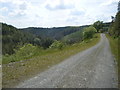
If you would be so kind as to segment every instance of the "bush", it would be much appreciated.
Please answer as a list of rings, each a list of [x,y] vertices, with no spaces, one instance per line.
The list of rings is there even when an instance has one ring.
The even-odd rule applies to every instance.
[[[43,38],[41,45],[44,49],[50,48],[49,47],[53,42],[53,40],[48,38],[44,39]]]
[[[27,44],[25,45],[18,50],[17,52],[16,50],[16,55],[21,56],[25,58],[29,57],[35,54],[35,50],[36,52],[37,48],[31,44]]]
[[[40,51],[41,48],[37,47],[38,46],[34,46],[31,44],[25,44],[25,45],[17,50],[13,50],[15,51],[15,54],[11,55],[6,54],[6,55],[3,56],[3,63],[8,63],[22,60],[30,58],[33,56],[37,55]]]
[[[97,31],[98,32],[103,29],[104,23],[103,25],[103,21],[97,21],[92,25],[95,27]]]
[[[94,38],[93,37],[93,36],[97,31],[93,26],[89,26],[91,27],[85,28],[83,33],[84,39]]]
[[[55,40],[49,48],[62,49],[64,45],[63,44],[62,42]]]

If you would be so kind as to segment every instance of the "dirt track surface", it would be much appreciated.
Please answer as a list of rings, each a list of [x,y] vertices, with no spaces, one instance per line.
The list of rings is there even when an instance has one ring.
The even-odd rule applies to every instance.
[[[18,85],[17,88],[116,88],[117,86],[117,75],[115,67],[116,64],[115,64],[113,56],[112,56],[108,40],[104,34],[101,34],[101,41],[96,45],[91,48],[77,54],[69,58],[58,64],[43,72],[37,75],[37,76],[23,82]]]

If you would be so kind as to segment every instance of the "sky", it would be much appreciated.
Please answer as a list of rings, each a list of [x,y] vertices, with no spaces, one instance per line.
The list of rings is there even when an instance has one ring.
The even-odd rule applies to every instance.
[[[6,23],[14,26],[18,28],[35,27],[54,27],[73,26],[77,26],[93,24],[95,21],[99,20],[104,22],[108,22],[111,21],[111,16],[115,16],[117,11],[118,1],[120,0],[0,0],[0,22]]]

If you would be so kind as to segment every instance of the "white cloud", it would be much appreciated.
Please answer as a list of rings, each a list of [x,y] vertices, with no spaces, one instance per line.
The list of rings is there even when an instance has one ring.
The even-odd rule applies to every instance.
[[[81,10],[74,10],[70,12],[70,15],[81,16],[79,15],[84,15],[85,13],[85,11]]]
[[[17,17],[25,16],[25,12],[23,11],[22,11],[18,10],[20,11],[16,10],[14,12],[10,12],[9,15],[10,16],[15,17],[19,18]]]
[[[1,15],[0,16],[0,22],[5,22],[5,17]]]
[[[110,17],[115,15],[117,11],[117,2],[120,0],[89,0],[91,1],[85,0],[0,0],[0,12],[2,13],[0,17],[4,18],[5,19],[0,19],[3,23],[4,22],[17,26],[15,27],[26,27],[30,26],[51,27],[65,26],[76,25],[91,24],[97,20],[110,21]]]
[[[8,11],[8,8],[7,7],[4,7],[0,8],[1,13],[2,12],[4,12]]]
[[[115,3],[119,1],[120,0],[108,0],[110,1],[106,1],[101,4],[101,6],[107,6],[113,4],[111,3]]]
[[[9,2],[11,0],[0,0],[0,2]]]
[[[74,5],[66,4],[65,5],[64,0],[59,0],[59,3],[55,5],[51,4],[47,4],[45,7],[49,10],[60,10],[69,9],[73,9],[74,7]]]

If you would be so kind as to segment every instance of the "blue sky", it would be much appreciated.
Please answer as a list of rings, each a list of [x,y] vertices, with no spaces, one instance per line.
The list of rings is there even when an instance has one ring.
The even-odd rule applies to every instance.
[[[115,16],[115,15],[117,11],[117,5],[119,0],[0,0],[0,22],[2,22],[13,25],[18,28],[31,27],[53,27],[72,26],[79,26],[89,24],[91,24],[98,20],[100,20],[106,22],[111,21],[111,16]]]

